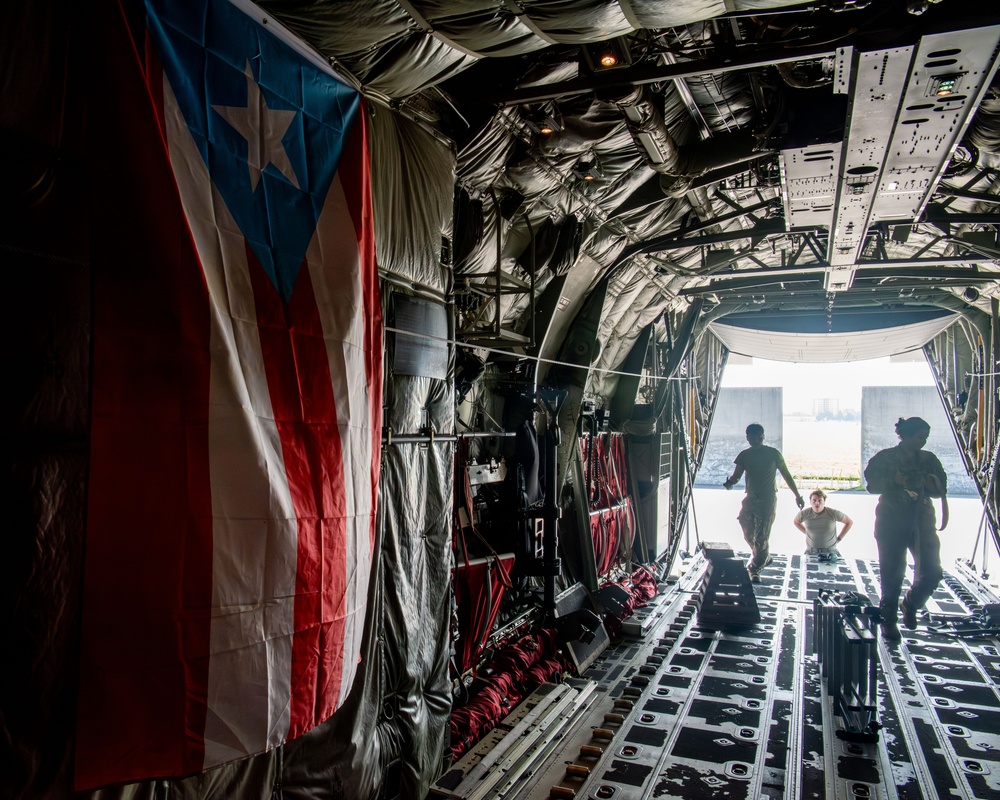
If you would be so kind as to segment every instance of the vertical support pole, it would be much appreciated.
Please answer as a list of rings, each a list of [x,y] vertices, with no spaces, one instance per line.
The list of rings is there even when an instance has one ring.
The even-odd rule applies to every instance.
[[[877,701],[877,656],[878,634],[879,628],[874,613],[866,613],[866,623],[873,637],[870,646],[870,655],[868,665],[868,693],[870,704],[875,705]]]
[[[990,326],[989,333],[991,358],[988,367],[985,371],[984,379],[989,387],[989,412],[988,417],[991,423],[986,432],[987,437],[986,446],[987,452],[991,452],[997,439],[996,417],[997,411],[997,373],[1000,366],[1000,301],[995,297],[990,298]]]
[[[545,620],[550,621],[555,617],[555,583],[561,569],[561,561],[558,555],[558,523],[560,512],[557,495],[558,485],[558,466],[560,439],[559,408],[568,393],[564,390],[553,390],[540,393],[540,399],[546,411],[545,448],[545,493],[541,516],[544,524],[542,550],[543,600],[543,612]]]
[[[978,379],[976,432],[975,445],[975,456],[980,465],[984,456],[985,417],[987,412],[985,400],[986,396],[985,387],[987,371],[983,339],[981,335],[977,337],[976,368],[979,375]]]
[[[546,491],[544,507],[543,556],[544,584],[544,613],[550,619],[554,617],[555,609],[555,580],[559,567],[559,560],[556,555],[558,544],[558,506],[555,496],[555,488],[557,484],[558,439],[559,433],[558,428],[549,424],[546,431]]]

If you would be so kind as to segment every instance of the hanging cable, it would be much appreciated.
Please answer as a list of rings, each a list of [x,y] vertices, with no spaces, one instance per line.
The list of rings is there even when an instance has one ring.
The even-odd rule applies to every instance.
[[[456,346],[478,351],[502,355],[507,357],[511,355],[510,351],[478,345],[474,345],[454,339],[419,333],[415,331],[399,329],[391,326],[385,326],[384,331]],[[587,368],[592,372],[628,377],[644,377],[648,380],[661,381],[686,380],[685,378],[677,377],[656,377],[633,372],[591,366]],[[518,358],[525,361],[530,361],[540,364],[546,364],[574,369],[582,369],[580,364],[573,363],[522,354],[518,354]]]

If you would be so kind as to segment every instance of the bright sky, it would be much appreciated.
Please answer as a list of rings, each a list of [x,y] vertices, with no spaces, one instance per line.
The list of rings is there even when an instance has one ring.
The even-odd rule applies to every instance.
[[[722,387],[783,387],[784,413],[813,412],[813,400],[831,398],[839,400],[840,410],[861,410],[861,390],[863,386],[934,386],[932,376],[922,354],[918,354],[920,360],[906,361],[884,358],[846,363],[795,363],[771,361],[755,358],[748,366],[731,357],[723,374]]]

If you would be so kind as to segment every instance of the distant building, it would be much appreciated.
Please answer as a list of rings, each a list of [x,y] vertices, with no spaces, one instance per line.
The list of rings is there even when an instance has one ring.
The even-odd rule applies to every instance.
[[[823,418],[836,417],[840,411],[840,403],[838,399],[834,398],[819,398],[813,400],[813,413],[818,418]]]

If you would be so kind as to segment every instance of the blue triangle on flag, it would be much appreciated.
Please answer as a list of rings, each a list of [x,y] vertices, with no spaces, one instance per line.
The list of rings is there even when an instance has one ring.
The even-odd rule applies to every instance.
[[[148,29],[175,97],[214,183],[253,252],[285,302],[289,300],[338,165],[348,133],[359,106],[359,94],[305,58],[226,0],[211,0],[203,4],[146,0]]]

